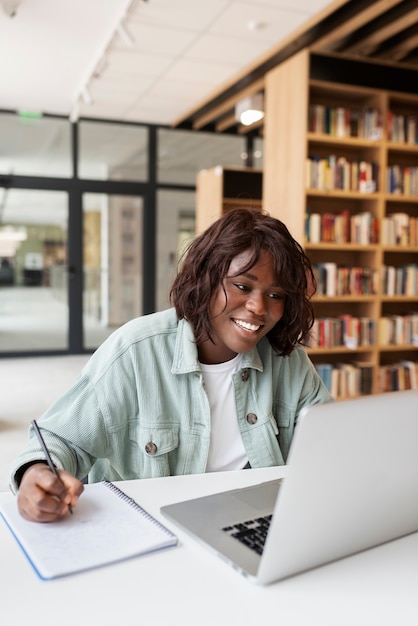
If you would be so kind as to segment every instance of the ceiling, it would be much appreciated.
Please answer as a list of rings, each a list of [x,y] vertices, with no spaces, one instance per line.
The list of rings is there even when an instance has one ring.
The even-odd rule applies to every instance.
[[[418,69],[418,0],[219,0],[35,0],[0,0],[0,110],[39,112],[66,116],[74,120],[81,117],[151,123],[222,132],[247,132],[249,127],[240,127],[233,114],[235,104],[243,95],[262,91],[265,72],[305,46],[317,52]],[[58,203],[50,192],[47,200],[39,191],[29,197],[28,191],[8,193],[8,189],[0,189],[0,207],[4,220],[6,207],[16,216],[16,205],[21,206],[22,220],[30,221],[30,215],[40,214],[33,207]],[[32,154],[25,143],[26,158],[39,161],[39,171],[47,173],[50,162],[58,163],[61,148],[56,131],[42,139],[36,134]],[[199,158],[191,142],[194,134],[188,133],[182,142],[183,156],[174,150],[171,164],[168,144],[165,167],[173,169],[173,178],[178,168],[199,169]],[[19,154],[19,133],[13,125],[3,126],[0,138],[0,157]],[[132,150],[128,140],[119,133],[115,154],[120,154],[122,143],[127,151]],[[99,155],[103,150],[103,139],[100,134],[90,143]],[[222,153],[218,144],[213,159],[228,164],[228,152]],[[205,163],[210,162],[210,148],[205,147]],[[67,211],[64,197],[63,214]]]
[[[291,33],[303,25],[326,6],[335,4],[326,0],[144,0],[0,0],[4,10],[0,10],[0,109],[25,110],[77,116],[168,124],[181,117],[229,80]]]
[[[202,0],[0,0],[0,53],[0,109],[39,111],[70,116],[75,120],[80,116],[203,128],[210,126],[219,130],[228,130],[234,123],[231,118],[234,103],[242,94],[260,89],[265,71],[302,47],[309,46],[318,51],[418,67],[418,0],[215,0],[206,3]]]
[[[367,64],[372,67],[377,64],[387,68],[402,68],[406,70],[418,70],[418,0],[347,0],[329,4],[300,28],[291,32],[266,54],[251,65],[247,67],[231,81],[198,106],[176,121],[177,126],[191,127],[195,129],[209,129],[221,132],[232,130],[244,133],[258,128],[241,126],[234,115],[235,104],[245,96],[255,94],[263,89],[265,74],[270,70],[300,50],[307,48],[314,52],[332,59],[342,58]],[[258,125],[262,133],[262,120]],[[411,89],[417,91],[417,85]]]

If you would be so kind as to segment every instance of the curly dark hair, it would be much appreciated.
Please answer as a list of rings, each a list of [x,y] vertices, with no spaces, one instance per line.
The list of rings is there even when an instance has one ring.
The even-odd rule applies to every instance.
[[[311,265],[300,244],[293,238],[285,225],[279,220],[262,211],[248,208],[237,208],[229,211],[222,217],[216,221],[190,244],[180,262],[180,268],[170,291],[170,300],[175,308],[179,319],[185,318],[192,324],[197,344],[210,339],[212,329],[209,314],[211,299],[226,277],[232,259],[244,251],[252,251],[247,266],[240,269],[240,274],[249,270],[258,260],[262,251],[268,251],[272,256],[278,282],[285,293],[285,303],[284,314],[267,336],[274,350],[280,355],[289,355],[298,343],[302,343],[308,336],[314,320],[314,315],[310,297],[315,290],[315,281]]]

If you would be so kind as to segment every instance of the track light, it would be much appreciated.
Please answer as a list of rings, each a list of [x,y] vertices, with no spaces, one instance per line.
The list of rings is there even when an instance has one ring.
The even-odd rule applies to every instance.
[[[259,93],[248,97],[238,102],[235,108],[235,117],[244,125],[248,126],[258,121],[264,117],[263,95]]]
[[[16,16],[18,7],[19,7],[20,3],[21,0],[1,0],[1,4],[5,13],[7,16],[12,18]]]
[[[78,98],[74,103],[72,109],[70,113],[70,122],[75,123],[78,121],[80,112],[80,104]]]
[[[89,91],[88,91],[87,87],[84,87],[81,91],[81,96],[85,104],[91,105],[93,102],[92,98]]]
[[[119,24],[117,28],[116,27],[116,31],[119,35],[127,47],[133,47],[134,45],[134,41],[130,35],[122,24]]]

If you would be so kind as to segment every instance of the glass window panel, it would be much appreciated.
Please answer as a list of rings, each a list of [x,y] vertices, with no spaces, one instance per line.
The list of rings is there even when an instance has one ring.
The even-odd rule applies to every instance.
[[[148,131],[147,127],[110,123],[79,121],[79,177],[85,179],[145,181],[148,177]]]
[[[0,204],[3,208],[0,236],[0,352],[44,351],[68,348],[68,317],[67,228],[68,200],[65,192],[0,189]]]
[[[195,237],[195,192],[160,190],[157,195],[157,259],[156,302],[157,310],[163,310],[169,307],[169,293],[172,283],[177,271],[177,266],[182,252],[189,242]]]
[[[243,165],[246,157],[245,152],[245,137],[191,131],[167,129],[158,129],[158,182],[169,184],[181,184],[196,185],[196,174],[202,169],[209,168],[219,165]]]
[[[139,197],[88,193],[83,195],[83,223],[84,243],[83,256],[84,278],[83,311],[84,342],[87,349],[96,348],[118,327],[129,320],[142,314],[142,221],[143,199]]]
[[[0,113],[0,174],[6,174],[58,177],[72,177],[71,140],[71,125],[68,120],[55,118],[31,117],[24,118],[14,114]]]
[[[254,145],[253,164],[254,168],[259,169],[263,169],[264,157],[263,150],[264,152],[264,143],[263,138],[256,137],[254,140]]]

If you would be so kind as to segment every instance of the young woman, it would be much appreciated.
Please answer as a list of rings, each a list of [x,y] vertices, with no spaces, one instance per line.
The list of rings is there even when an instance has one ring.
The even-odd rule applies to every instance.
[[[332,400],[301,344],[308,334],[313,322],[313,310],[309,299],[314,287],[312,269],[303,251],[282,222],[262,212],[243,208],[228,212],[193,241],[184,258],[170,293],[173,308],[132,320],[114,332],[92,356],[76,383],[44,414],[39,423],[47,446],[59,473],[59,481],[44,462],[44,456],[33,431],[25,449],[16,460],[11,470],[11,482],[18,495],[19,510],[25,518],[36,521],[51,521],[67,514],[70,507],[74,507],[83,489],[82,481],[122,480],[276,465],[286,462],[299,412],[303,406]]]

